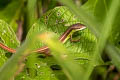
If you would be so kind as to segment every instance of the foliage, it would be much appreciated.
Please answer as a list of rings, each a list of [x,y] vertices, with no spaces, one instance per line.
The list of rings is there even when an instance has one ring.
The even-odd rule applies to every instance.
[[[7,53],[4,49],[0,48],[0,80],[10,80],[8,79],[23,80],[69,80],[67,79],[74,80],[99,80],[97,79],[106,80],[112,80],[119,76],[120,64],[120,27],[119,29],[120,23],[119,24],[120,16],[120,1],[118,0],[74,0],[27,0],[7,0],[3,1],[0,1],[1,4],[3,3],[4,5],[0,5],[0,42],[7,46],[11,48],[16,49],[16,54]],[[72,39],[75,40],[80,40],[76,42],[70,42],[70,36],[67,37],[67,41],[63,44],[58,40],[61,35],[72,25],[78,23],[80,23],[86,26],[86,28],[82,30],[72,32]],[[52,56],[47,56],[38,52],[32,52],[46,45],[50,48]],[[21,41],[16,38],[21,36],[22,40]],[[98,76],[102,76],[99,79]],[[112,65],[114,68],[111,68]],[[115,68],[117,71],[114,71]],[[21,42],[21,47],[20,45]]]

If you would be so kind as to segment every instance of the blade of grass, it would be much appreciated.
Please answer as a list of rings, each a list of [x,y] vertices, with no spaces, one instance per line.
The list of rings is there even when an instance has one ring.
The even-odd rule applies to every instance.
[[[90,65],[86,74],[85,80],[88,80],[89,77],[94,68],[93,65],[97,62],[95,62],[97,58],[97,56],[101,54],[106,45],[107,40],[109,36],[109,34],[112,29],[112,28],[114,21],[115,18],[118,10],[119,8],[119,0],[115,0],[113,1],[112,2],[110,8],[110,9],[107,14],[105,19],[104,24],[102,28],[102,30],[99,38],[98,43],[96,46],[96,48],[95,52],[93,56],[93,60]]]
[[[23,39],[26,37],[27,33],[34,22],[35,21],[35,17],[36,13],[35,9],[37,6],[36,7],[37,3],[36,5],[37,0],[27,0],[27,4],[24,11],[25,11],[24,14],[24,23],[23,27],[24,33],[23,31],[24,36],[23,34]]]
[[[85,67],[80,66],[72,60],[75,60],[73,58],[63,46],[60,42],[58,42],[54,36],[53,38],[54,35],[50,33],[44,33],[40,36],[39,36],[42,41],[47,44],[54,53],[51,53],[62,67],[64,72],[65,72],[69,79],[72,80],[79,80],[77,79],[81,78],[81,80],[84,80],[82,79],[83,77],[85,72],[83,68]]]
[[[43,0],[37,0],[37,13],[39,19],[43,14],[42,1]]]
[[[117,48],[111,45],[107,45],[109,46],[105,48],[108,49],[109,49],[107,53],[111,59],[113,64],[116,66],[119,71],[120,71],[120,49]],[[114,49],[114,50],[113,51],[113,49]]]
[[[27,9],[27,22],[28,20],[27,24],[26,28],[27,26],[27,31],[28,31],[34,22],[35,20],[35,12],[36,4],[37,0],[28,0]]]

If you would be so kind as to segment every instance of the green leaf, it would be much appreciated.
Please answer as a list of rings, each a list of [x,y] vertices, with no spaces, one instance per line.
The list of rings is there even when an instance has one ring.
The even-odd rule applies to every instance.
[[[11,25],[8,25],[5,21],[1,20],[0,21],[0,29],[1,27],[0,32],[0,42],[9,47],[15,49],[20,45],[20,43],[16,37],[16,36],[13,30],[10,26]],[[0,61],[0,66],[7,60],[7,56],[6,58],[5,53],[7,52],[2,49],[0,49],[0,58],[1,56]]]
[[[43,16],[38,22],[33,25],[28,34],[27,38],[31,38],[29,37],[33,34],[31,33],[39,32],[43,32],[45,30],[54,32],[60,37],[66,30],[70,25],[77,23],[82,23],[79,19],[75,18],[75,16],[67,9],[69,8],[63,7],[56,7],[58,8],[53,8],[55,9],[51,10],[44,15]],[[68,49],[70,51],[75,53],[72,55],[76,56],[76,60],[77,58],[78,60],[83,58],[88,59],[89,62],[91,56],[93,55],[92,52],[94,51],[94,47],[96,43],[96,39],[94,35],[87,29],[84,29],[86,30],[75,32],[77,33],[73,34],[73,40],[74,38],[76,39],[80,39],[80,41],[76,42],[77,43],[68,41],[65,44],[65,45]],[[44,44],[40,42],[36,42],[34,46],[35,46],[35,49],[39,48],[44,45]],[[46,25],[46,27],[45,27],[41,25]]]
[[[0,69],[0,80],[7,80],[11,79],[18,73],[17,70],[19,70],[22,66],[23,65],[25,64],[23,62],[27,55],[29,55],[29,54],[32,50],[32,46],[30,45],[33,45],[35,40],[37,39],[34,33],[33,36],[30,36],[35,39],[33,40],[34,39],[29,39],[21,46],[22,47],[18,49],[16,53],[16,54],[13,55]]]
[[[0,67],[6,62],[7,58],[5,55],[5,54],[4,50],[3,52],[0,52]],[[1,49],[0,48],[0,50],[1,50]]]
[[[0,32],[0,37],[3,43],[4,44],[9,47],[12,48],[17,48],[20,44],[20,43],[17,38],[16,35],[10,25],[8,25],[5,21],[1,20],[0,21],[0,29],[1,27]]]
[[[49,11],[40,18],[40,20],[39,20],[35,23],[33,25],[28,33],[27,38],[29,39],[33,33],[47,31],[55,32],[59,38],[62,35],[70,25],[77,23],[81,23],[84,24],[76,17],[75,16],[75,15],[70,12],[68,8],[61,6],[63,7],[57,7],[52,10]],[[93,54],[95,44],[97,43],[96,37],[86,28],[85,30],[79,31],[74,33],[73,35],[73,39],[80,39],[80,41],[76,42],[70,42],[70,40],[69,40],[65,43],[65,47],[67,48],[70,53],[70,55],[74,56],[74,60],[79,64],[88,66],[88,63],[91,62],[91,58]],[[45,59],[41,59],[39,60],[44,61],[50,65],[47,65],[48,67],[54,65],[58,65],[54,59],[52,58],[51,57],[52,61],[50,63],[49,58],[43,58]],[[46,45],[44,44],[40,41],[36,41],[34,45],[33,44],[34,48],[34,49],[41,48],[39,47]],[[98,59],[98,61],[95,66],[98,65],[104,64],[103,63],[103,61]],[[56,75],[60,73],[58,72],[59,73],[55,73],[55,70],[54,72]]]

